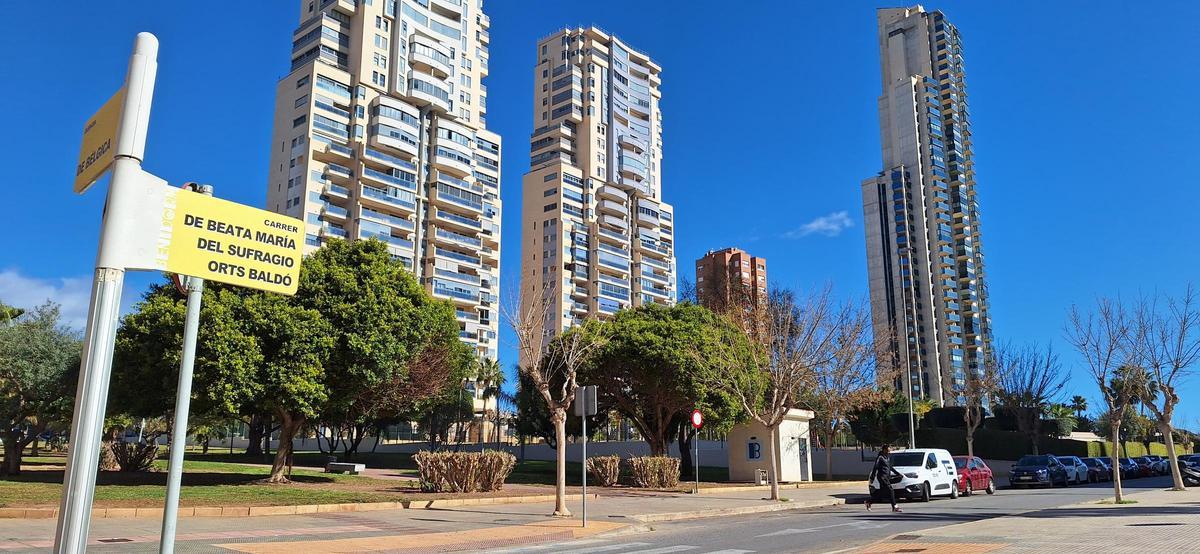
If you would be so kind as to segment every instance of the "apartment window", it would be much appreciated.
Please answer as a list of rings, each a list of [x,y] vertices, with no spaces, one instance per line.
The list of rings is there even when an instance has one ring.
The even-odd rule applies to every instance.
[[[390,21],[387,20],[380,16],[376,16],[375,20],[375,24],[376,28],[386,32],[390,31]]]
[[[303,105],[307,104],[309,97],[307,94],[302,96],[295,101],[294,107],[297,108],[301,107]]]
[[[294,128],[304,124],[307,120],[307,115],[303,115],[293,120],[293,126]]]
[[[388,43],[388,38],[382,35],[376,34],[374,39],[374,43],[376,47],[382,49],[387,50],[389,42]]]
[[[460,84],[464,87],[472,87],[472,78],[468,75],[460,75]]]
[[[374,65],[383,69],[387,69],[388,65],[388,59],[386,55],[375,53],[373,56],[374,61]]]
[[[549,212],[555,210],[557,207],[557,203],[553,203],[544,206],[544,212]]]
[[[548,197],[552,196],[557,193],[558,188],[552,188],[545,191],[544,192],[544,197]]]
[[[296,88],[301,88],[309,83],[310,77],[306,75],[297,80],[296,84]]]

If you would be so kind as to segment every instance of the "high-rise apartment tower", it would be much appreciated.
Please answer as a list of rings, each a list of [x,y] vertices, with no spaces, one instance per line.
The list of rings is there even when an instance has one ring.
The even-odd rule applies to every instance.
[[[553,336],[591,316],[603,318],[619,310],[648,303],[673,304],[676,296],[676,268],[674,259],[673,208],[662,199],[662,131],[659,105],[660,67],[647,56],[608,33],[594,27],[563,30],[537,42],[530,170],[523,178],[523,205],[521,301],[526,308],[535,300],[549,306],[544,336]]]
[[[720,313],[726,313],[732,308],[744,309],[747,304],[756,304],[767,297],[767,271],[765,258],[753,256],[739,248],[726,248],[718,251],[710,251],[703,257],[697,260],[695,265],[696,295],[698,303]]]
[[[299,24],[293,35],[291,72],[278,83],[267,202],[269,209],[306,220],[307,248],[316,249],[329,239],[378,239],[413,272],[434,296],[454,303],[462,337],[480,356],[497,357],[500,236],[500,137],[486,129],[486,88],[482,82],[488,71],[489,20],[479,0],[302,0],[299,4]]]
[[[972,143],[961,44],[958,30],[939,11],[927,12],[921,7],[888,8],[877,11],[883,94],[878,99],[884,171],[862,183],[870,292],[875,332],[890,331],[900,370],[897,384],[940,405],[957,405],[959,392],[970,372],[979,370],[991,348],[991,328],[981,246]]]

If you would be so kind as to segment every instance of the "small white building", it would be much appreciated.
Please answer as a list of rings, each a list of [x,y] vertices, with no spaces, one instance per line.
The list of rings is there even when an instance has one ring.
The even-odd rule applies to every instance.
[[[776,432],[777,468],[780,482],[812,481],[811,448],[809,422],[814,416],[813,411],[794,409],[788,413]],[[770,439],[766,428],[757,422],[751,422],[733,427],[728,435],[729,480],[734,481],[754,482],[757,470],[768,471],[770,454],[769,449]]]

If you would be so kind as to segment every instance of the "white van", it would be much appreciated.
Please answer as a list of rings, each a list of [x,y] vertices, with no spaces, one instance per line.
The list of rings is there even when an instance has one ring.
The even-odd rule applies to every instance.
[[[897,495],[928,502],[932,496],[948,496],[953,499],[958,497],[958,476],[953,458],[946,449],[911,449],[889,453],[889,460],[894,469],[903,476],[902,480],[891,485]],[[875,480],[869,486],[873,497],[879,498]]]

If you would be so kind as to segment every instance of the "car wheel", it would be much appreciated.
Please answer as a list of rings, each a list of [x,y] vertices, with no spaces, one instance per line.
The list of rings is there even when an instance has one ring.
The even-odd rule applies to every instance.
[[[964,496],[971,496],[973,493],[973,487],[969,478],[965,483],[965,487]]]
[[[996,491],[996,487],[993,479],[989,478],[987,487],[985,492],[989,495],[993,495]]]
[[[931,490],[928,481],[922,485],[920,501],[923,502],[929,502],[931,498]]]
[[[958,481],[954,480],[951,484],[951,488],[950,499],[957,499],[959,495]]]

